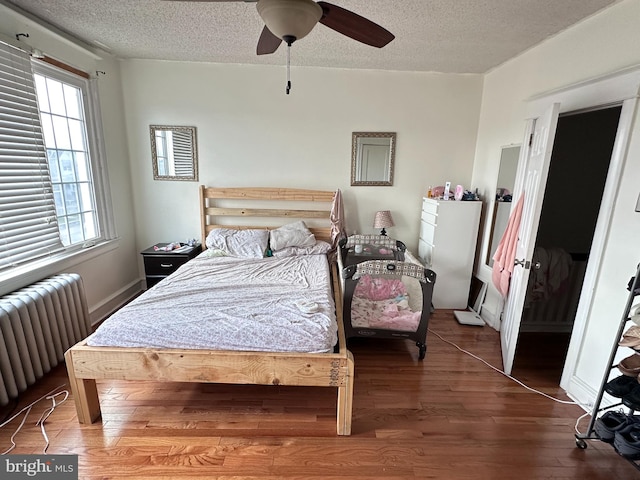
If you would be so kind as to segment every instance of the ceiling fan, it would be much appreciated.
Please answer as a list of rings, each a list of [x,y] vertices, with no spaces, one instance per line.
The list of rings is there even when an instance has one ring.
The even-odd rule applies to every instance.
[[[310,0],[168,0],[172,1],[217,2],[235,2],[256,3],[257,10],[265,25],[259,38],[256,51],[258,55],[273,54],[284,40],[289,48],[287,52],[287,81],[286,94],[291,90],[291,83],[289,78],[290,48],[294,42],[303,38],[314,28],[316,24],[320,23],[348,37],[365,44],[379,48],[383,47],[396,38],[393,34],[379,25],[353,12],[327,2]]]
[[[266,24],[258,41],[257,50],[258,55],[275,53],[282,41],[289,45],[307,35],[318,22],[350,38],[371,46],[382,48],[395,38],[393,34],[379,25],[355,13],[338,6],[323,1],[303,0],[171,0],[175,1],[222,2],[236,2],[255,3],[259,14]]]

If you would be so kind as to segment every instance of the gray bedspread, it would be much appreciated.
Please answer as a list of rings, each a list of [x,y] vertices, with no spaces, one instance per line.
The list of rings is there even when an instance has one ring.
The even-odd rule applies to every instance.
[[[286,352],[331,352],[337,341],[337,328],[328,261],[325,255],[305,255],[282,258],[244,259],[229,257],[208,258],[202,255],[183,265],[174,273],[109,317],[88,339],[88,344],[94,346],[109,346]]]

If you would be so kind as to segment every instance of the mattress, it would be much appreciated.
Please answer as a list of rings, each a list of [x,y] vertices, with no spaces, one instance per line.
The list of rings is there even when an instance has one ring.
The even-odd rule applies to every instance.
[[[326,255],[303,255],[280,258],[247,259],[231,257],[209,257],[202,255],[183,265],[175,272],[109,317],[86,341],[89,346],[103,346],[165,348],[314,353],[331,352],[337,341],[337,327],[329,266]]]

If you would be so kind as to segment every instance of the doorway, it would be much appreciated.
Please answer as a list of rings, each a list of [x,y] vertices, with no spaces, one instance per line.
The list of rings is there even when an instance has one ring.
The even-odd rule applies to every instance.
[[[549,169],[525,300],[513,368],[515,374],[526,371],[530,374],[533,365],[537,381],[557,385],[562,375],[589,257],[619,123],[622,106],[618,105],[584,111],[567,113],[559,116]]]

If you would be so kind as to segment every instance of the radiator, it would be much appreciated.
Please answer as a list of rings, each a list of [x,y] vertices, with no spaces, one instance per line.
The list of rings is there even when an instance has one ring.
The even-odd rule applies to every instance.
[[[64,360],[64,354],[68,348],[86,337],[92,331],[81,277],[77,274],[59,274],[33,284],[0,298],[0,406],[4,406]]]
[[[587,264],[585,260],[574,260],[570,269],[567,281],[568,288],[544,300],[533,302],[523,310],[522,322],[520,330],[524,332],[568,332],[572,331]]]

